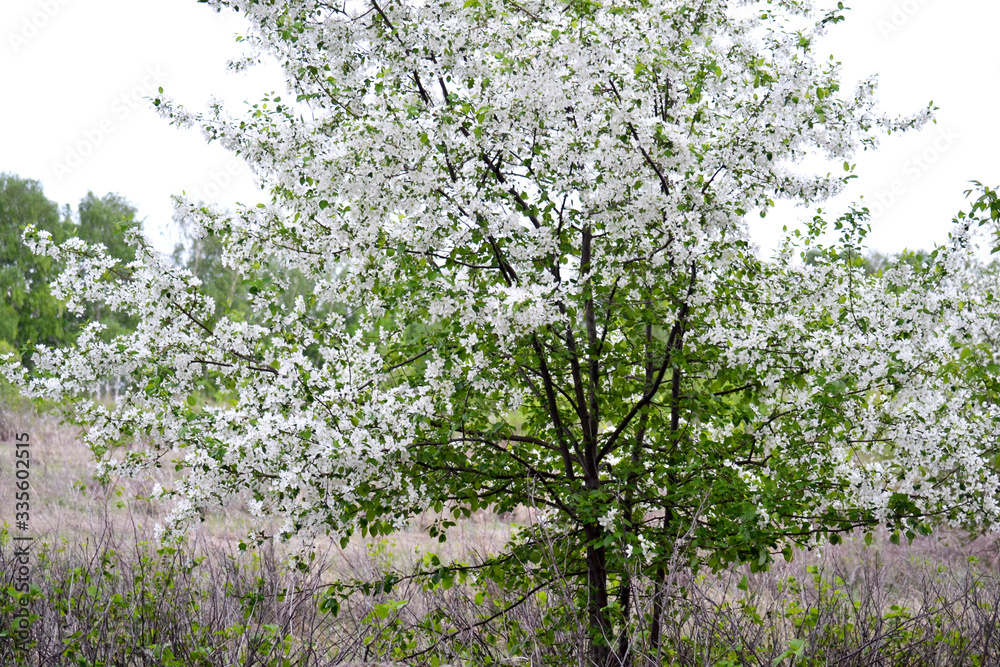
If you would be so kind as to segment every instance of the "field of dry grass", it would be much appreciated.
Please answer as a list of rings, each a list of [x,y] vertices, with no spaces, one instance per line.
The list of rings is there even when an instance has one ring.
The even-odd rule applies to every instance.
[[[152,528],[169,513],[169,505],[145,499],[155,483],[170,480],[173,471],[167,466],[146,479],[115,479],[111,485],[103,485],[94,480],[94,465],[91,452],[81,441],[75,429],[61,424],[55,414],[6,414],[0,437],[0,508],[14,508],[14,433],[28,433],[30,437],[32,501],[30,531],[39,542],[84,541],[107,530],[120,534],[136,534],[147,540],[152,538]],[[492,552],[507,540],[516,522],[528,520],[527,512],[514,516],[499,517],[487,511],[480,511],[453,529],[453,538],[443,544],[428,538],[424,529],[430,522],[430,517],[417,517],[411,530],[393,535],[394,552],[402,558],[397,564],[403,568],[416,549],[431,549],[442,557],[466,560],[482,553]],[[202,546],[231,547],[248,536],[252,518],[241,503],[213,510],[202,524],[192,531],[191,541]],[[320,545],[322,551],[333,551],[348,562],[354,553],[369,551],[372,541],[354,540],[346,551],[330,541]],[[0,519],[13,524],[13,516],[4,516]]]
[[[290,664],[338,664],[349,655],[365,658],[356,629],[379,600],[346,611],[336,619],[318,612],[317,601],[335,580],[378,580],[388,571],[409,572],[427,553],[435,553],[443,561],[480,561],[504,545],[521,516],[498,516],[482,510],[455,527],[447,543],[429,538],[425,529],[431,517],[417,517],[411,529],[380,540],[354,538],[346,548],[329,539],[318,545],[316,566],[306,576],[289,567],[285,558],[298,545],[268,542],[258,551],[241,552],[237,546],[250,530],[251,516],[239,503],[217,510],[192,530],[184,547],[163,549],[154,541],[154,526],[168,514],[170,506],[144,498],[156,483],[170,479],[167,468],[146,479],[117,479],[107,486],[95,481],[92,455],[73,428],[61,424],[53,414],[5,413],[0,424],[0,525],[0,567],[10,585],[13,575],[11,536],[23,534],[14,528],[14,435],[29,433],[31,457],[31,504],[29,536],[33,537],[32,582],[40,586],[44,612],[35,624],[36,655],[51,656],[37,664],[61,664],[64,645],[89,647],[64,664],[97,664],[120,653],[112,628],[95,610],[110,611],[120,599],[119,620],[131,617],[138,625],[161,624],[160,630],[143,635],[142,628],[129,627],[125,633],[171,639],[163,645],[206,644],[198,635],[209,636],[207,658],[188,653],[177,664],[270,664],[285,652],[297,656]],[[130,657],[126,664],[173,664],[147,651],[144,658]],[[7,665],[10,659],[0,634],[0,664]],[[277,639],[295,637],[286,650]],[[211,639],[222,637],[225,649]]]
[[[390,571],[404,577],[428,553],[475,564],[498,549],[527,515],[503,518],[483,512],[457,525],[446,544],[426,537],[418,519],[412,529],[379,541],[354,539],[344,550],[334,543],[321,544],[313,569],[304,573],[284,566],[283,547],[268,543],[259,552],[240,552],[235,545],[246,535],[249,514],[236,505],[208,517],[181,549],[161,548],[152,541],[152,527],[167,509],[140,498],[155,480],[123,480],[106,487],[93,481],[90,454],[72,429],[60,425],[52,415],[7,415],[0,431],[0,501],[5,529],[0,534],[0,562],[6,587],[13,582],[14,433],[30,433],[32,501],[29,533],[33,536],[31,609],[33,613],[31,665],[330,665],[392,657],[389,647],[429,612],[446,613],[456,628],[482,617],[471,588],[433,589],[404,578],[390,594],[354,595],[336,617],[318,605],[338,580],[377,581]],[[636,665],[1000,665],[1000,552],[996,538],[969,539],[957,534],[943,533],[897,547],[880,535],[869,549],[860,538],[809,552],[797,552],[791,563],[778,562],[766,572],[753,574],[743,567],[715,575],[678,573],[673,582],[666,644],[653,662],[636,660]],[[492,629],[518,627],[521,639],[496,659],[509,664],[561,664],[548,647],[529,638],[544,624],[540,605],[524,605]],[[0,605],[0,618],[8,628],[19,599],[8,590]],[[378,606],[402,600],[409,602],[383,618]],[[13,664],[9,643],[0,645],[0,664]],[[460,653],[436,655],[455,664],[465,663]],[[470,629],[467,642],[479,641]],[[572,628],[562,639],[573,641]]]

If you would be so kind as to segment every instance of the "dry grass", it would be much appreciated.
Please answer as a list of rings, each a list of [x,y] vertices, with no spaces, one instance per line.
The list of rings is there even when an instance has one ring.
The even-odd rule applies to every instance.
[[[671,633],[672,662],[680,665],[711,664],[727,660],[739,665],[845,665],[946,666],[1000,664],[1000,590],[996,538],[964,539],[956,534],[940,534],[910,544],[892,545],[884,534],[869,548],[859,538],[810,552],[797,552],[792,563],[776,562],[768,571],[754,574],[747,568],[675,582],[685,590],[673,598]]]
[[[166,483],[175,476],[169,465],[142,479],[116,479],[107,486],[94,481],[95,467],[91,452],[82,442],[76,430],[61,423],[53,414],[26,413],[4,415],[0,431],[0,507],[14,507],[14,433],[28,433],[30,437],[32,501],[30,531],[38,541],[79,540],[99,533],[108,528],[128,533],[136,531],[149,540],[152,527],[169,513],[169,505],[145,499],[156,483]],[[435,517],[430,513],[416,517],[410,529],[393,535],[394,552],[403,558],[395,564],[404,568],[412,564],[415,552],[431,550],[444,558],[466,560],[495,550],[506,542],[515,526],[528,519],[527,512],[512,516],[500,516],[482,509],[454,528],[448,542],[440,543],[427,537],[426,528]],[[198,543],[230,546],[248,536],[254,521],[242,503],[235,503],[211,512],[204,522],[192,531],[192,538]],[[348,550],[365,552],[372,544],[372,540],[355,539]],[[328,541],[318,545],[324,550],[335,546]]]
[[[241,552],[236,545],[249,534],[251,515],[238,503],[216,512],[191,531],[188,542],[180,550],[163,549],[153,542],[154,526],[169,513],[169,506],[144,499],[155,483],[171,479],[168,468],[144,479],[118,479],[105,486],[94,480],[92,455],[74,429],[61,424],[52,414],[7,413],[0,420],[0,507],[14,508],[14,434],[29,433],[31,458],[31,502],[29,534],[34,538],[32,582],[40,586],[39,615],[32,632],[38,664],[63,664],[69,655],[65,646],[79,646],[78,664],[170,664],[163,656],[153,657],[149,650],[122,658],[130,647],[121,641],[168,645],[176,656],[184,656],[179,665],[281,664],[324,665],[371,656],[360,629],[376,605],[389,599],[387,595],[360,597],[337,618],[319,611],[318,604],[332,582],[347,580],[376,581],[389,571],[411,572],[425,554],[433,552],[444,561],[481,561],[506,543],[515,525],[511,518],[480,511],[454,529],[450,540],[442,544],[425,534],[433,515],[417,517],[411,529],[381,540],[353,538],[346,548],[328,538],[317,545],[315,566],[305,575],[292,569],[285,558],[299,546],[268,543],[255,552]],[[0,586],[14,584],[13,546],[9,535],[18,535],[12,510],[3,515],[5,532],[0,537]],[[427,611],[427,598],[416,583],[400,586],[396,593],[412,596],[417,603],[408,613]],[[0,665],[13,660],[0,636]],[[202,647],[204,655],[181,650],[182,646]]]
[[[421,530],[435,517],[418,517],[412,529],[380,541],[354,539],[345,549],[329,541],[320,545],[314,567],[305,574],[286,567],[282,547],[269,543],[256,553],[242,553],[234,546],[247,532],[250,516],[236,505],[208,518],[182,550],[159,549],[151,540],[153,524],[167,513],[159,504],[130,499],[148,492],[154,480],[124,480],[107,488],[93,481],[90,455],[73,430],[59,425],[53,416],[26,414],[6,417],[0,431],[0,499],[8,525],[13,519],[13,433],[28,432],[32,442],[32,503],[30,532],[35,538],[32,580],[39,588],[31,601],[34,613],[32,665],[251,665],[324,666],[384,658],[399,646],[426,647],[434,640],[427,633],[407,634],[431,617],[448,620],[439,635],[453,629],[464,654],[442,645],[436,655],[457,664],[470,655],[490,656],[511,664],[579,664],[558,649],[581,642],[581,628],[562,628],[553,642],[540,641],[547,609],[535,603],[526,604],[485,627],[471,627],[489,609],[475,603],[472,587],[430,588],[417,579],[402,579],[390,593],[346,595],[336,618],[318,607],[337,580],[378,581],[391,571],[401,576],[413,571],[425,553],[437,553],[443,561],[478,563],[498,551],[525,516],[500,517],[483,511],[458,525],[442,545]],[[642,632],[635,634],[635,665],[870,665],[917,666],[1000,665],[1000,551],[996,540],[943,533],[907,545],[893,546],[883,534],[870,549],[860,539],[797,554],[791,563],[778,562],[767,572],[752,574],[746,568],[696,577],[680,571],[672,582],[666,638],[658,655],[651,655]],[[13,582],[12,544],[0,539],[0,568],[5,586]],[[405,599],[409,604],[382,618],[375,613],[378,605]],[[485,643],[490,632],[508,635],[500,650]],[[0,604],[0,619],[10,622],[10,597]],[[0,665],[14,660],[0,640]],[[566,599],[554,588],[547,608]],[[639,612],[650,609],[649,597],[638,598]],[[491,591],[501,602],[505,592]]]

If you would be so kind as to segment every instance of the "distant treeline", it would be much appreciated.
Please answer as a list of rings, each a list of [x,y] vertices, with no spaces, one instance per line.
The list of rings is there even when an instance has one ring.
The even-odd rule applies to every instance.
[[[22,230],[29,224],[50,232],[56,244],[74,236],[90,244],[102,243],[111,255],[126,263],[135,260],[135,251],[125,240],[124,232],[130,228],[141,228],[142,222],[135,207],[122,195],[110,193],[100,197],[90,191],[74,209],[68,204],[61,207],[46,197],[40,182],[8,173],[0,173],[0,352],[17,351],[30,364],[29,352],[36,345],[63,346],[73,342],[88,322],[99,321],[106,326],[103,336],[108,340],[135,327],[134,319],[99,304],[88,304],[82,314],[72,314],[51,293],[49,285],[62,269],[49,258],[34,255],[21,241]],[[175,263],[189,269],[202,280],[205,289],[215,300],[220,311],[247,312],[247,293],[239,274],[223,265],[220,244],[212,237],[198,238],[178,219],[182,240],[171,254]]]
[[[88,304],[82,315],[69,313],[63,304],[51,294],[49,286],[61,269],[49,258],[35,256],[21,241],[22,230],[29,224],[50,232],[56,244],[74,236],[88,243],[103,243],[110,254],[126,263],[135,260],[135,250],[125,241],[124,232],[130,228],[141,228],[142,222],[135,207],[123,196],[113,193],[99,197],[91,192],[80,201],[75,210],[67,204],[61,208],[46,197],[39,182],[8,173],[0,173],[0,352],[19,351],[26,362],[30,363],[29,351],[37,344],[63,346],[73,342],[85,324],[97,320],[106,326],[103,336],[106,340],[134,328],[134,319],[109,310],[99,304]],[[234,318],[250,318],[248,286],[239,273],[223,265],[220,240],[212,236],[195,234],[185,219],[174,218],[181,240],[171,254],[175,265],[187,268],[202,281],[203,288],[215,301],[218,314],[225,313]],[[862,267],[870,274],[899,262],[920,263],[928,257],[921,251],[889,255],[873,251],[862,256],[845,254],[838,260]],[[287,276],[290,288],[285,295],[290,304],[298,294],[311,292],[311,286],[299,276]],[[807,263],[817,262],[818,252],[813,250],[802,258]]]

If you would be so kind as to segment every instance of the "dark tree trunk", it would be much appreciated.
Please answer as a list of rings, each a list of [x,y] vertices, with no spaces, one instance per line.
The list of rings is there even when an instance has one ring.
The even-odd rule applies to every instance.
[[[606,551],[604,547],[588,546],[586,554],[588,594],[588,622],[590,634],[590,647],[589,652],[592,663],[598,667],[611,667],[614,659],[611,649],[613,628],[607,612],[608,598]],[[593,542],[600,538],[602,531],[600,527],[592,524],[586,527],[585,533],[589,542]]]
[[[619,602],[622,613],[621,626],[619,630],[617,656],[617,664],[626,667],[631,666],[632,658],[629,623],[631,613],[632,595],[632,583],[630,575],[626,568],[620,573],[621,579],[619,594]]]
[[[667,572],[665,564],[661,564],[657,569],[654,589],[650,635],[650,658],[656,663],[662,640],[662,619],[664,611],[665,584]],[[663,520],[664,534],[667,534],[672,518],[672,512],[667,508]]]
[[[665,585],[667,573],[665,564],[661,564],[657,570],[655,583],[650,636],[650,655],[653,660],[658,660],[662,637],[662,619],[664,611]],[[671,385],[671,421],[670,430],[673,443],[673,450],[677,448],[680,436],[680,410],[681,370],[675,366],[672,372]],[[668,535],[674,518],[672,507],[664,507],[663,532],[664,536]],[[683,334],[683,328],[681,328],[673,351],[678,351],[682,348]],[[671,472],[670,477],[672,486],[675,483]]]

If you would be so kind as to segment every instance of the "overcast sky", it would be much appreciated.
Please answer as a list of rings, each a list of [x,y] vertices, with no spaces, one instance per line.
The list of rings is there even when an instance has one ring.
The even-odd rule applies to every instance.
[[[243,53],[234,36],[244,33],[245,23],[232,13],[218,14],[192,0],[4,0],[0,8],[0,86],[0,170],[41,181],[49,199],[75,205],[90,189],[99,195],[116,191],[135,204],[159,247],[170,249],[171,194],[182,191],[225,204],[264,201],[243,163],[217,146],[207,145],[198,131],[174,129],[152,111],[147,99],[160,86],[191,109],[202,109],[211,94],[228,101],[236,112],[243,100],[256,101],[266,91],[284,89],[276,68],[263,67],[237,76],[226,71],[226,61]],[[874,73],[880,75],[882,108],[893,113],[912,113],[932,101],[940,108],[936,123],[921,132],[887,138],[877,152],[858,155],[858,178],[844,195],[824,206],[832,212],[843,210],[850,201],[860,201],[873,210],[871,246],[887,252],[928,247],[946,240],[952,215],[965,205],[962,193],[973,179],[1000,186],[1000,130],[995,118],[1000,95],[995,91],[1000,57],[995,48],[996,26],[1000,24],[1000,3],[992,0],[856,0],[856,7],[819,47],[821,56],[833,54],[844,63],[845,90],[856,80]],[[765,220],[754,219],[750,226],[757,241],[765,248],[775,244],[783,226],[812,215],[809,210],[785,206]]]

